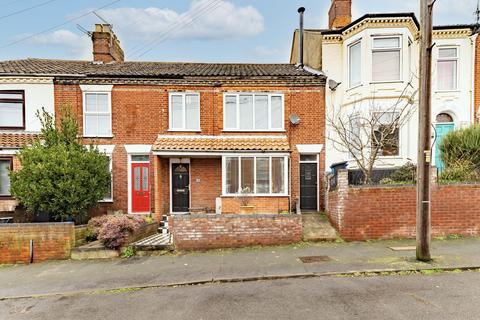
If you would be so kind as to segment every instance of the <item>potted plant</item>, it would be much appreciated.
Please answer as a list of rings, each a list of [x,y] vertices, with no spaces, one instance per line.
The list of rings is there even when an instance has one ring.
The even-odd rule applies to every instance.
[[[239,202],[240,206],[240,214],[253,214],[254,210],[254,206],[250,205],[251,198],[250,193],[251,195],[251,191],[249,187],[244,187],[246,188],[241,189],[239,193],[236,198]]]

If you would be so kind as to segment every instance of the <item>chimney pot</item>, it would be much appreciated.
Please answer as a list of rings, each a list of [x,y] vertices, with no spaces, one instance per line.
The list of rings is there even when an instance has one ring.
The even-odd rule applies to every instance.
[[[93,61],[96,62],[108,63],[113,62],[124,62],[124,53],[121,47],[120,42],[115,34],[112,29],[112,26],[109,24],[95,24],[95,30],[92,34],[93,54]]]
[[[332,0],[331,5],[329,12],[329,29],[340,29],[346,26],[351,23],[352,19],[351,10],[351,6],[352,0]]]

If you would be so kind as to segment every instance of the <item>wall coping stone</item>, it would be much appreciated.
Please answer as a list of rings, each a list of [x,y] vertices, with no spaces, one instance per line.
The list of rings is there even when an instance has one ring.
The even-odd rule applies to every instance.
[[[205,218],[209,219],[226,218],[232,219],[241,218],[249,219],[266,218],[276,218],[281,217],[288,218],[292,218],[296,217],[300,218],[302,216],[295,214],[195,214],[193,215],[174,215],[174,220],[184,220]]]
[[[0,224],[0,228],[5,227],[17,227],[30,226],[34,227],[43,226],[48,226],[59,227],[65,225],[70,225],[74,226],[74,222],[49,222],[47,223],[10,223]]]

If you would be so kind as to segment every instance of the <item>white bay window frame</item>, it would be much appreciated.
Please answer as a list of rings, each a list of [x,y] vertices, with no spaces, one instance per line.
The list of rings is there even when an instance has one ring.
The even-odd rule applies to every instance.
[[[382,83],[395,82],[399,82],[403,81],[402,62],[403,51],[402,48],[402,36],[397,34],[393,34],[391,35],[376,35],[372,36],[371,45],[371,52],[372,70],[371,74],[373,83]],[[373,57],[375,53],[380,53],[382,52],[398,52],[398,67],[399,73],[397,78],[392,77],[391,79],[383,79],[379,80],[374,79],[374,68]],[[383,39],[398,39],[398,46],[395,47],[391,46],[375,46],[375,41]]]
[[[285,108],[284,93],[254,92],[228,92],[224,93],[223,100],[223,131],[242,132],[284,132],[285,130],[284,126],[285,116]],[[240,122],[241,117],[240,114],[240,96],[250,96],[251,94],[253,102],[252,118],[253,126],[255,126],[255,115],[256,111],[255,104],[255,96],[268,96],[268,109],[267,128],[263,129],[262,128],[242,129]],[[227,121],[226,102],[228,96],[235,97],[236,101],[236,124],[235,128],[226,126]],[[281,97],[281,125],[277,127],[272,126],[272,97]]]
[[[83,136],[86,137],[93,137],[91,138],[100,137],[111,138],[113,130],[112,129],[112,112],[111,91],[98,91],[82,90],[83,102]],[[87,116],[109,116],[109,133],[103,134],[102,135],[98,134],[98,126],[97,129],[97,134],[87,133]],[[87,111],[87,95],[91,94],[98,95],[107,95],[107,101],[108,111]],[[97,127],[98,125],[98,118],[97,120]]]
[[[227,175],[226,164],[227,158],[238,158],[238,181],[239,189],[241,189],[242,183],[242,169],[241,158],[253,158],[253,163],[254,167],[253,174],[253,181],[254,185],[253,192],[248,194],[243,194],[243,195],[255,197],[262,196],[280,197],[289,195],[289,161],[290,157],[285,154],[240,154],[226,154],[222,156],[222,196],[234,196],[239,195],[239,192],[235,193],[227,193]],[[257,187],[257,158],[269,158],[269,193],[256,193]],[[284,179],[283,184],[283,193],[272,193],[272,158],[283,158],[283,175]]]
[[[362,84],[362,38],[353,42],[347,47],[348,57],[348,72],[349,88],[354,88]],[[355,53],[359,55],[358,60],[358,66],[353,64],[354,55]],[[353,50],[358,49],[359,47],[359,52]]]
[[[169,92],[169,131],[173,131],[196,132],[200,132],[201,130],[200,126],[201,120],[201,107],[200,94],[196,92]],[[186,96],[197,96],[198,100],[198,122],[195,128],[186,128],[187,119]],[[173,105],[172,100],[174,96],[178,96],[182,97],[182,123],[181,127],[174,127],[173,120]]]

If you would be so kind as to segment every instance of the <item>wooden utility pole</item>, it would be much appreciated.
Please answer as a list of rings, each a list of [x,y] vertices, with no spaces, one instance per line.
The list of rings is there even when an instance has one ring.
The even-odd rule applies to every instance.
[[[420,66],[419,89],[419,111],[418,158],[417,181],[417,203],[416,226],[416,239],[417,243],[416,254],[418,260],[425,261],[431,260],[430,248],[431,228],[430,175],[431,165],[431,104],[432,44],[432,15],[434,0],[420,0],[420,13],[421,17],[420,28]]]

